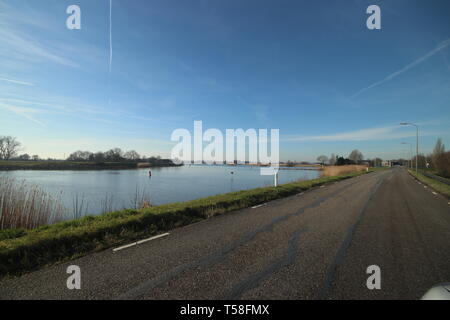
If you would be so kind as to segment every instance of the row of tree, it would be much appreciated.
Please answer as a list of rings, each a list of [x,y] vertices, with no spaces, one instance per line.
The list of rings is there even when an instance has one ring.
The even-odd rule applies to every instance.
[[[350,153],[348,157],[339,156],[334,154],[333,154],[328,158],[327,156],[323,155],[319,156],[317,159],[318,162],[324,165],[324,164],[335,165],[342,165],[357,164],[361,163],[364,159],[363,155],[359,150],[355,149]],[[381,164],[381,159],[379,159],[380,161],[380,166]]]
[[[109,162],[134,161],[147,160],[158,160],[162,158],[158,156],[154,157],[146,158],[142,156],[134,150],[124,152],[119,148],[114,148],[104,152],[99,151],[94,153],[89,151],[78,151],[71,153],[67,159],[69,161],[78,161]]]
[[[124,152],[119,148],[114,148],[104,152],[98,152],[94,153],[89,151],[77,151],[69,155],[69,157],[65,160],[72,161],[83,161],[104,162],[137,161],[142,160],[152,162],[161,162],[161,156],[146,158],[138,153],[134,150]],[[18,160],[22,161],[35,160],[39,160],[39,155],[19,154],[21,143],[14,137],[10,136],[0,136],[0,160]]]
[[[414,167],[417,159],[417,164],[419,168],[427,168],[432,169],[439,175],[450,178],[450,151],[447,152],[441,138],[438,138],[436,144],[432,153],[427,155],[421,154],[410,159],[402,159],[392,160],[391,162],[402,165]],[[364,160],[363,154],[358,150],[353,150],[348,157],[338,156],[332,154],[329,158],[323,154],[317,158],[317,161],[322,164],[337,165],[358,164],[364,162],[376,167],[382,166],[382,159],[378,158],[370,160]]]

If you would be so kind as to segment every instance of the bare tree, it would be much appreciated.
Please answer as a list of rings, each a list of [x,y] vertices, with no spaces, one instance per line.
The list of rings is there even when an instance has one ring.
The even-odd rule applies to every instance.
[[[442,142],[442,140],[443,139],[439,138],[438,139],[435,146],[433,151],[433,155],[441,155],[445,153],[445,146]]]
[[[356,163],[357,163],[363,160],[363,155],[359,150],[355,149],[350,154],[348,158]]]
[[[119,148],[114,148],[104,153],[105,157],[106,160],[111,161],[121,161],[124,159],[123,156],[123,151]]]
[[[442,138],[439,138],[436,143],[435,147],[431,156],[433,166],[436,170],[438,174],[443,176],[446,177],[450,176],[450,152],[445,152],[445,146],[442,142]]]
[[[317,160],[319,162],[322,164],[325,164],[328,160],[327,156],[323,155],[322,155],[318,157]]]
[[[70,156],[66,159],[69,161],[87,161],[91,159],[93,155],[91,152],[87,151],[77,151],[73,153],[69,155]]]
[[[373,166],[376,167],[381,167],[382,165],[382,159],[377,157],[378,158],[373,159]]]
[[[445,152],[445,146],[442,142],[442,139],[440,138],[439,137],[434,148],[432,156],[432,161],[433,165],[435,168],[439,168],[441,165],[442,160]]]
[[[27,161],[31,159],[30,155],[29,155],[25,153],[26,154],[19,155],[18,158],[20,160]]]
[[[134,150],[130,150],[130,151],[125,152],[123,156],[125,159],[135,161],[135,160],[139,160],[140,159],[140,155]]]
[[[0,159],[4,160],[8,160],[17,155],[17,151],[18,152],[21,145],[22,144],[18,141],[17,141],[15,137],[9,136],[0,136]]]
[[[337,160],[337,158],[335,154],[333,153],[332,153],[329,159],[329,164],[331,165],[335,165]]]
[[[93,156],[93,160],[99,162],[103,162],[105,160],[105,156],[103,152],[96,152]]]

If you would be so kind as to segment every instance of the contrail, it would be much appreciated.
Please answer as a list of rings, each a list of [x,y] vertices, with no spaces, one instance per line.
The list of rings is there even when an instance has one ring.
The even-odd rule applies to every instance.
[[[112,68],[112,62],[113,54],[112,49],[113,51],[112,42],[112,0],[110,0],[110,7],[109,24],[109,34],[110,48],[109,65],[109,71],[111,74]]]
[[[382,80],[378,81],[367,87],[362,89],[350,97],[350,100],[358,96],[364,92],[370,89],[380,85],[392,79],[405,72],[426,60],[440,51],[450,45],[450,39],[447,39],[439,44],[438,46],[423,56],[408,65],[401,69],[389,75]]]
[[[4,78],[0,78],[0,81],[4,81],[12,83],[24,85],[29,86],[34,86],[34,84],[27,82],[23,81],[15,80]]]
[[[110,0],[109,3],[109,52],[109,65],[108,84],[108,105],[111,106],[111,89],[110,91],[111,83],[111,79],[112,65],[113,55],[112,36],[112,0]]]

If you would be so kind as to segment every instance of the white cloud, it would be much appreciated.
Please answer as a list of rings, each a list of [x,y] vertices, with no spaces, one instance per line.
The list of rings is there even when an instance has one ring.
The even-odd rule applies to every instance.
[[[356,141],[379,140],[397,139],[404,138],[412,137],[416,135],[415,131],[395,131],[401,128],[398,126],[387,126],[385,127],[370,128],[346,132],[332,134],[326,135],[302,136],[287,137],[282,140],[287,141],[321,142],[344,141]]]

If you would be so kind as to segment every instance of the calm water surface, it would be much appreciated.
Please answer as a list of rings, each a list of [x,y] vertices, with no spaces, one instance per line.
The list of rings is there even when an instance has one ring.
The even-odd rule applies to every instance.
[[[222,166],[190,165],[181,167],[151,168],[152,174],[151,179],[148,174],[149,169],[127,170],[71,171],[18,171],[0,172],[0,176],[6,176],[21,180],[25,180],[28,184],[37,185],[49,193],[60,199],[68,210],[68,218],[72,218],[76,210],[80,215],[90,214],[99,214],[107,211],[135,207],[136,198],[142,199],[143,196],[150,199],[151,203],[155,205],[195,199],[228,192],[273,185],[274,181],[273,176],[260,176],[260,168],[251,166]],[[313,179],[319,177],[319,172],[314,170],[279,170],[279,184],[300,180]]]

